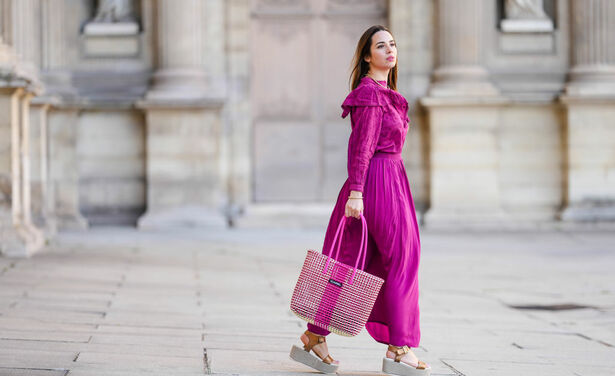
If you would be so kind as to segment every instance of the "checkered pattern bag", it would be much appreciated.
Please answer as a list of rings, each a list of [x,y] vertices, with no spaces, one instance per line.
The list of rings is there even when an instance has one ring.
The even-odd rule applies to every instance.
[[[353,267],[337,261],[341,245],[342,231],[346,222],[346,217],[342,216],[332,243],[332,250],[337,246],[333,259],[313,250],[309,250],[293,293],[290,307],[292,312],[305,321],[343,336],[355,336],[362,330],[370,314],[384,280],[363,271],[365,264],[367,249],[367,225],[365,219],[361,214],[362,228],[362,237],[357,259]],[[360,260],[362,260],[361,269],[357,269]]]

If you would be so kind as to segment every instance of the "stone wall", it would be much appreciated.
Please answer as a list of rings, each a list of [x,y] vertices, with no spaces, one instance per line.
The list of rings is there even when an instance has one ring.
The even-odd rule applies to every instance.
[[[100,223],[137,224],[141,227],[304,225],[324,226],[345,175],[348,122],[339,118],[340,105],[348,91],[348,67],[358,36],[373,23],[388,24],[398,42],[400,92],[409,100],[411,124],[403,154],[416,206],[425,226],[529,226],[560,221],[597,221],[615,219],[615,161],[612,153],[615,98],[614,7],[609,0],[535,0],[533,8],[514,1],[468,0],[358,1],[350,3],[334,1],[162,0],[134,0],[125,19],[100,22],[100,9],[95,1],[49,0],[0,0],[0,107],[0,194],[3,241],[19,254],[29,255],[44,238],[50,239],[57,229],[83,229]]]
[[[142,112],[131,110],[116,111],[106,110],[90,110],[81,112],[78,119],[76,149],[80,211],[92,225],[101,224],[123,224],[134,225],[146,206],[145,157],[146,153],[145,140],[145,120]],[[167,147],[172,147],[171,139]]]

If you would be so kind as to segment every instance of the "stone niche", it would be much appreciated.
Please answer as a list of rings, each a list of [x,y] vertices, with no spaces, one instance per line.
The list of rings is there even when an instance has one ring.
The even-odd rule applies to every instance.
[[[108,57],[112,58],[125,57],[137,57],[140,53],[141,48],[140,37],[140,27],[138,15],[140,11],[137,1],[131,0],[97,0],[94,17],[87,22],[83,29],[83,52],[86,57]]]
[[[500,29],[499,42],[500,51],[507,53],[553,53],[555,46],[554,35],[555,27],[554,23],[555,15],[555,0],[500,0],[498,3],[498,13]]]

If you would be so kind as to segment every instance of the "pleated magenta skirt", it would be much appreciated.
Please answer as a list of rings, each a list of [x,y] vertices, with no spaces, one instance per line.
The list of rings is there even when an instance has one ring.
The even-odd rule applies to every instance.
[[[367,252],[366,271],[385,280],[366,326],[367,331],[377,342],[399,346],[418,347],[420,341],[418,272],[420,257],[420,239],[414,204],[405,168],[400,154],[376,152],[370,162],[363,191],[364,213],[369,232]],[[340,261],[354,266],[360,242],[361,230],[361,220],[354,218],[349,218],[343,235]],[[328,256],[337,226],[345,211],[345,207],[350,190],[348,179],[341,188],[326,231],[322,252]],[[308,330],[323,335],[329,333],[308,323]]]

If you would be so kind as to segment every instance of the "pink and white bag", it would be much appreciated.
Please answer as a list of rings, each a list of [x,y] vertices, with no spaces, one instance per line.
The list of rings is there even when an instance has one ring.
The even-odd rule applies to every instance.
[[[329,254],[338,243],[333,258],[309,249],[293,293],[290,307],[292,312],[305,321],[334,333],[345,336],[355,336],[362,330],[370,314],[384,280],[363,271],[365,265],[367,249],[367,226],[365,218],[361,214],[362,228],[362,236],[357,259],[353,267],[337,261],[340,250],[342,236],[341,232],[346,224],[346,217],[342,216],[333,240]],[[361,269],[357,269],[358,263],[362,259]]]

